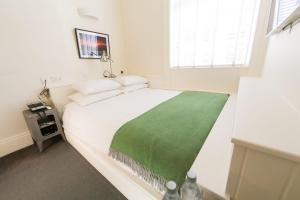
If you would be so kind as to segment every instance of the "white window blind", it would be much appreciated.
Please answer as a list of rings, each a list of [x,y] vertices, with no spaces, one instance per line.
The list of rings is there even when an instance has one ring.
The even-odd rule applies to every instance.
[[[277,19],[277,20],[276,24],[274,24],[275,26],[280,24],[282,22],[298,7],[300,3],[300,0],[277,0],[278,4]]]
[[[216,67],[220,66],[229,65],[233,66],[240,65],[246,65],[248,61],[252,48],[253,38],[255,30],[260,0],[170,0],[170,61],[171,67],[203,67],[212,66]]]

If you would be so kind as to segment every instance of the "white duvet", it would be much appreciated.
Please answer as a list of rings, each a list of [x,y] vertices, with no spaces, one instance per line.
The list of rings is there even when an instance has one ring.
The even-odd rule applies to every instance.
[[[163,102],[181,93],[178,91],[174,91],[154,89],[145,88],[145,89],[138,90],[130,93],[124,94],[86,106],[80,106],[73,102],[66,105],[63,117],[64,127],[67,133],[71,133],[87,144],[104,153],[108,153],[111,142],[114,135],[119,128],[127,122],[135,118]]]

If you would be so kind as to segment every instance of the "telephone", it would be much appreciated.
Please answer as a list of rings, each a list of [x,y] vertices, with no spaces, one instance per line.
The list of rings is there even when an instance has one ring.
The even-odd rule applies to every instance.
[[[48,108],[41,102],[37,102],[33,103],[27,104],[27,106],[31,112],[38,112],[46,110]]]

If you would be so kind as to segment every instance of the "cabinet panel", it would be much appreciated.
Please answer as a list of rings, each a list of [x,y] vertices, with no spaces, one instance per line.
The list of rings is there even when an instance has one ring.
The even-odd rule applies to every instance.
[[[292,173],[291,173],[289,182],[288,182],[284,196],[282,199],[285,200],[299,200],[300,198],[300,167],[298,164],[297,167],[295,167]]]
[[[247,154],[245,156],[245,161],[240,175],[240,179],[237,188],[236,192],[235,199],[240,200],[272,200],[281,199],[282,196],[286,188],[286,186],[290,177],[291,171],[295,165],[293,162],[283,159],[267,154],[251,150],[247,150]]]
[[[245,156],[246,152],[246,148],[236,145],[235,144],[234,148],[231,162],[229,175],[226,189],[230,196],[234,196],[234,195],[236,192],[236,190],[241,172]]]

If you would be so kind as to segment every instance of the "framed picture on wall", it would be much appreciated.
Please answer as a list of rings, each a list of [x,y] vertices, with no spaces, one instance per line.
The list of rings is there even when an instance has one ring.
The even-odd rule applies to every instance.
[[[79,58],[84,59],[99,59],[103,56],[111,57],[110,56],[110,51],[109,36],[108,34],[98,33],[96,32],[79,29],[76,28],[75,31],[76,37],[79,56]]]

